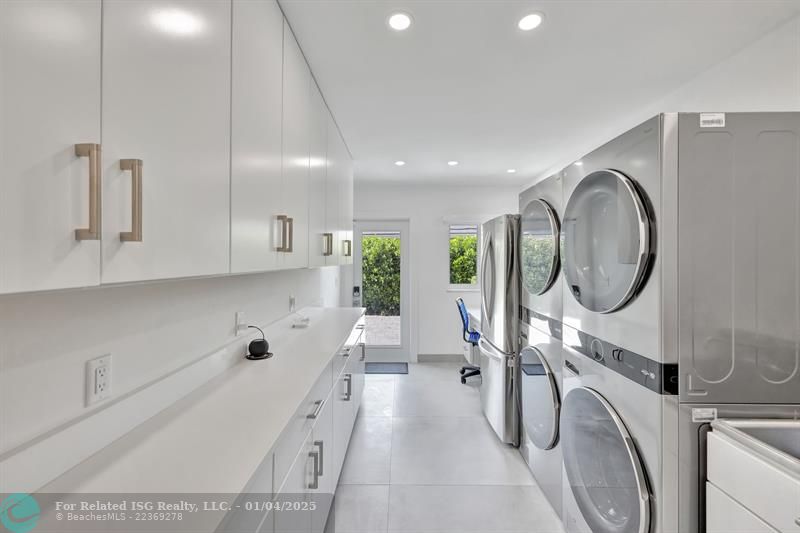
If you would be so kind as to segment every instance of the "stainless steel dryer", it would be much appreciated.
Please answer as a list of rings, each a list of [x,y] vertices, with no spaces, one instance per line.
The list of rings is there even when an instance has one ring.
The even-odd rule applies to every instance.
[[[562,296],[559,245],[560,220],[562,208],[562,179],[560,172],[538,183],[520,194],[520,257],[521,287],[520,310],[520,366],[519,379],[521,428],[520,451],[552,507],[560,516],[562,497],[562,458],[559,440],[559,418],[561,402],[562,368],[561,342]]]

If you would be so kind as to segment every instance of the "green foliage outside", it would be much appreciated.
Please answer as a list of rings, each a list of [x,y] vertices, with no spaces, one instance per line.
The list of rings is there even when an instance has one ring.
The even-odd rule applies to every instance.
[[[476,235],[451,235],[449,244],[450,262],[450,284],[460,284],[469,285],[477,283],[477,243],[478,239]]]
[[[362,239],[362,267],[363,301],[369,316],[400,316],[400,239],[396,237],[370,236],[364,235]]]
[[[544,289],[549,277],[552,265],[554,250],[554,246],[552,238],[539,238],[535,235],[529,234],[524,234],[521,239],[522,243],[521,260],[522,275],[523,283],[527,291],[534,294],[538,294]]]

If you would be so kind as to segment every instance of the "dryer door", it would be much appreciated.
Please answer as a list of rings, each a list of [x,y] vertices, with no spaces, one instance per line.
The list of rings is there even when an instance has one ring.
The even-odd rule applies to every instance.
[[[651,503],[643,465],[630,434],[622,421],[611,405],[597,392],[590,388],[580,387],[569,391],[564,400],[561,424],[563,460],[570,487],[583,517],[593,533],[646,533],[650,531]]]
[[[533,296],[541,295],[549,289],[555,280],[559,269],[559,221],[553,208],[545,201],[541,199],[535,199],[528,204],[521,216],[521,270],[523,290]]]
[[[575,188],[566,206],[562,228],[563,248],[562,265],[569,290],[580,304],[591,311],[607,313],[620,309],[632,299],[643,284],[649,268],[651,256],[651,223],[644,199],[630,178],[614,170],[601,170],[589,174]]]
[[[546,450],[552,449],[558,441],[559,417],[561,406],[557,383],[554,375],[543,354],[536,348],[532,346],[526,346],[520,351],[521,367],[521,376],[522,418],[526,433],[534,445],[539,449]]]

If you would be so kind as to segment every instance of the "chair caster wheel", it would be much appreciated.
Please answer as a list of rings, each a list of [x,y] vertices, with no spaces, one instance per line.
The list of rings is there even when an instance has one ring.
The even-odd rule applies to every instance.
[[[462,376],[464,374],[466,370],[465,368],[461,368],[459,371],[459,372]]]
[[[466,378],[463,377],[460,379],[461,383],[462,384],[466,384]]]

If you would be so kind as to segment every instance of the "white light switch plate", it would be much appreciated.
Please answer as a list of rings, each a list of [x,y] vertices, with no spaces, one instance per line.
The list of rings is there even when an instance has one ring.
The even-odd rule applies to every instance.
[[[86,363],[86,405],[88,406],[106,399],[110,397],[112,392],[112,362],[111,353],[101,357],[91,360]]]

